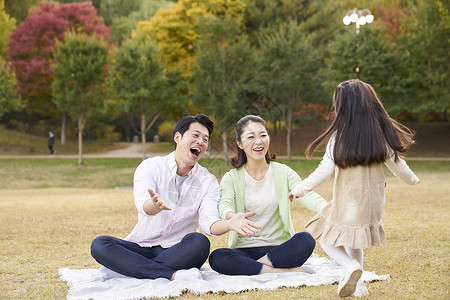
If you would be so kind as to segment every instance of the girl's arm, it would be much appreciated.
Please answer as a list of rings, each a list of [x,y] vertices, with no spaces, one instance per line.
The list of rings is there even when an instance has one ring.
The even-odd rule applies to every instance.
[[[335,167],[333,156],[334,138],[332,137],[328,143],[326,149],[326,151],[321,162],[314,172],[312,173],[296,187],[290,193],[297,197],[305,195],[311,191],[317,186],[321,184],[324,181],[331,176],[334,171]]]
[[[385,161],[385,163],[388,168],[395,176],[399,178],[406,183],[412,185],[418,184],[420,181],[418,177],[417,177],[409,167],[404,160],[399,157],[397,162],[395,162],[395,157],[393,151],[392,151],[389,158]]]
[[[320,211],[327,203],[327,201],[321,196],[315,192],[311,191],[304,196],[297,199],[302,206],[316,213]],[[300,177],[295,171],[290,168],[288,168],[289,187],[290,189],[293,187],[297,186],[301,182],[301,178]]]

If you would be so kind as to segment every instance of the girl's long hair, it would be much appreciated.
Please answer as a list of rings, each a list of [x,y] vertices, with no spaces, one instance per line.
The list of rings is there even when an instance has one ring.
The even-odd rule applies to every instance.
[[[312,142],[306,150],[308,157],[311,157],[316,148],[321,145],[324,141],[328,141],[332,134],[336,133],[333,153],[335,164],[342,169],[359,165],[366,166],[376,163],[383,163],[388,157],[390,151],[389,147],[393,150],[395,157],[395,161],[398,161],[399,153],[404,153],[414,141],[413,139],[414,133],[405,126],[390,118],[376,94],[371,85],[357,79],[353,79],[340,83],[335,90],[333,97],[333,105],[334,111],[331,112],[329,118],[329,126],[317,139]]]
[[[237,142],[241,142],[241,137],[244,129],[250,122],[254,122],[262,124],[265,128],[268,133],[268,129],[265,120],[259,116],[251,115],[246,115],[239,120],[236,125],[236,138]],[[237,156],[231,159],[231,165],[236,168],[239,168],[247,162],[247,157],[243,149],[239,149],[236,142],[237,152]],[[266,162],[274,161],[276,158],[276,154],[268,151],[265,155]]]

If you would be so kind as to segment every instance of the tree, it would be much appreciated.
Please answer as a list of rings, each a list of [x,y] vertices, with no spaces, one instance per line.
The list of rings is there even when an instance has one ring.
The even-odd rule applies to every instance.
[[[108,62],[108,44],[100,37],[99,39],[95,34],[92,36],[72,32],[68,32],[63,42],[58,42],[56,51],[54,53],[56,64],[53,65],[54,79],[52,86],[54,93],[54,100],[57,107],[63,111],[68,111],[73,117],[77,119],[78,127],[78,147],[79,151],[78,164],[81,165],[83,157],[83,132],[89,114],[96,113],[99,108],[103,107],[103,103],[106,95],[104,89],[106,66]]]
[[[146,133],[158,119],[164,110],[168,110],[177,106],[175,94],[177,80],[170,80],[173,75],[168,73],[155,44],[146,39],[139,38],[135,38],[125,41],[120,48],[117,48],[114,52],[114,63],[111,69],[111,88],[115,93],[119,103],[127,113],[140,116],[140,129],[135,131],[141,134],[143,160],[146,158]]]
[[[390,0],[389,3],[384,4],[387,6],[380,5],[380,4],[376,6],[376,12],[378,19],[374,26],[378,23],[382,26],[386,28],[386,32],[387,36],[391,39],[393,43],[398,44],[398,40],[404,36],[405,27],[404,25],[408,17],[408,8],[398,2],[396,6]]]
[[[180,0],[170,8],[161,9],[148,21],[139,22],[136,31],[136,35],[147,37],[156,40],[169,67],[176,65],[181,64],[186,77],[190,76],[192,67],[195,65],[195,53],[194,49],[198,34],[198,26],[206,21],[206,19],[213,16],[222,17],[228,14],[232,16],[235,20],[244,15],[246,5],[244,1],[238,0]]]
[[[272,99],[276,99],[278,104],[283,106],[286,131],[286,146],[288,159],[291,160],[291,143],[292,121],[294,107],[300,103],[306,104],[308,99],[309,88],[314,81],[314,74],[318,72],[320,65],[319,57],[316,50],[307,42],[307,35],[301,31],[297,23],[293,21],[289,23],[281,24],[275,33],[263,35],[260,40],[261,46],[263,72],[262,84]]]
[[[16,80],[14,74],[10,72],[10,70],[6,63],[2,60],[0,60],[0,118],[6,113],[11,111],[18,110],[22,109],[24,105],[17,92],[15,87],[16,85]]]
[[[103,0],[89,0],[89,2],[91,2],[94,8],[95,7],[97,11],[98,10],[101,8]],[[58,0],[59,3],[75,3],[86,2],[86,0]]]
[[[0,59],[2,59],[4,55],[9,39],[9,33],[15,29],[15,19],[10,17],[5,11],[4,6],[4,0],[0,0]]]
[[[294,20],[298,23],[302,31],[308,34],[311,43],[317,46],[332,39],[339,27],[335,26],[335,19],[339,22],[342,18],[339,11],[340,7],[331,0],[255,0],[248,2],[246,13],[247,20],[246,25],[251,41],[257,43],[259,36],[265,34],[272,32],[280,26]]]
[[[411,16],[406,23],[406,31],[405,36],[402,40],[408,63],[408,70],[412,83],[410,89],[410,96],[415,105],[410,108],[422,117],[429,112],[443,112],[446,120],[448,111],[450,107],[450,95],[449,88],[450,84],[449,75],[450,63],[448,58],[450,35],[450,29],[449,2],[440,0],[426,0],[418,2],[417,6],[410,9]]]
[[[230,16],[223,18],[210,18],[200,36],[196,50],[198,65],[194,70],[193,79],[195,87],[195,91],[193,96],[198,107],[202,107],[203,111],[216,117],[216,126],[222,137],[223,149],[226,164],[228,164],[227,135],[227,130],[230,125],[235,123],[259,89],[258,82],[258,71],[259,61],[254,49],[245,38],[241,36],[241,28],[239,22],[234,21]]]
[[[379,96],[390,113],[394,114],[402,111],[411,104],[409,99],[406,96],[406,90],[409,82],[407,71],[405,67],[405,62],[395,46],[385,42],[385,35],[381,27],[362,27],[360,34],[356,34],[353,30],[342,36],[333,43],[329,45],[331,54],[328,64],[328,78],[324,83],[324,87],[331,95],[334,89],[340,82],[354,78],[358,78],[372,85]]]
[[[5,3],[5,11],[20,24],[27,16],[29,12],[29,11],[32,7],[36,6],[39,0],[6,0]]]
[[[148,20],[161,8],[169,8],[172,2],[171,1],[157,0],[123,0],[119,1],[115,0],[107,0],[102,2],[101,8],[99,14],[103,16],[106,25],[111,25],[111,33],[110,42],[116,42],[120,45],[126,39],[130,38],[132,30],[136,28],[138,22]]]
[[[108,26],[112,25],[114,18],[119,17],[124,17],[128,16],[132,12],[138,10],[142,1],[143,0],[102,0],[101,5],[99,9],[98,14],[103,17],[104,23],[107,27]]]
[[[17,78],[19,93],[25,98],[29,99],[26,111],[30,114],[36,113],[42,116],[54,116],[58,113],[52,101],[52,87],[53,73],[51,67],[54,61],[52,52],[56,47],[56,41],[63,41],[65,32],[71,30],[89,35],[96,34],[107,39],[109,35],[109,29],[103,25],[101,18],[97,16],[96,11],[91,2],[60,4],[48,2],[40,2],[38,7],[31,10],[28,16],[16,29],[10,36],[9,48],[6,53]],[[65,130],[62,130],[61,142],[65,141]]]

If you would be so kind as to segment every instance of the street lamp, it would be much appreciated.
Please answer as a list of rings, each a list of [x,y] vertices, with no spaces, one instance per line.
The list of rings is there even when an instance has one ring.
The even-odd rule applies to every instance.
[[[368,9],[364,9],[360,10],[355,8],[353,10],[349,10],[346,14],[343,19],[343,23],[346,25],[350,25],[352,23],[356,23],[356,33],[359,34],[360,30],[359,30],[361,25],[369,24],[373,22],[374,18],[374,17]],[[355,69],[356,75],[357,73],[357,78],[359,78],[359,72],[360,70],[358,66]]]
[[[374,17],[368,9],[359,10],[355,8],[353,10],[349,10],[346,14],[343,19],[343,23],[346,25],[350,25],[352,23],[356,23],[356,33],[359,33],[359,29],[361,25],[365,25],[367,23],[369,24],[373,22],[374,18]]]

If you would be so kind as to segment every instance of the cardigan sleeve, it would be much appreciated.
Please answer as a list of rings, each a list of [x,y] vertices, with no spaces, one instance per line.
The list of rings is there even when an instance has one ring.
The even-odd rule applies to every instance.
[[[226,220],[226,214],[231,211],[236,213],[235,203],[235,199],[236,195],[235,193],[233,177],[230,172],[227,172],[223,177],[221,181],[221,195],[220,200],[218,206],[220,217],[225,220]]]
[[[305,196],[297,198],[297,199],[302,206],[316,213],[320,211],[327,203],[327,201],[321,196],[312,190],[311,192],[307,193]],[[299,175],[293,170],[289,167],[288,172],[289,188],[290,190],[294,187],[299,185],[301,183],[301,179]]]

